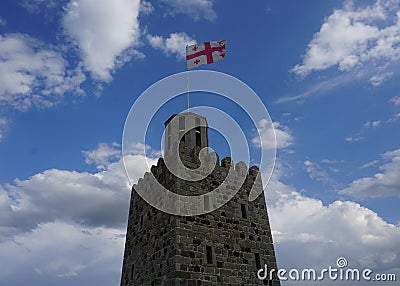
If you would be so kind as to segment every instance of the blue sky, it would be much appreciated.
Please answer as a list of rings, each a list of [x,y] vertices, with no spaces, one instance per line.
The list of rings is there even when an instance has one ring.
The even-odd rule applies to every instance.
[[[400,242],[400,94],[399,90],[400,40],[400,1],[250,1],[236,1],[232,4],[219,0],[169,0],[149,1],[127,0],[112,1],[100,0],[26,0],[0,2],[0,278],[7,285],[49,285],[118,284],[122,259],[129,194],[129,186],[122,166],[120,152],[124,122],[133,103],[146,88],[165,77],[185,70],[184,54],[187,43],[227,39],[227,56],[224,61],[202,68],[223,72],[236,77],[252,87],[267,107],[277,132],[278,146],[277,166],[267,191],[267,199],[279,266],[288,268],[312,265],[333,265],[339,256],[346,256],[353,266],[374,268],[383,273],[399,272]],[[157,152],[164,119],[185,108],[185,99],[181,95],[160,111],[149,138],[150,147]],[[191,105],[214,106],[230,114],[238,114],[235,105],[216,96],[192,94]],[[137,179],[146,171],[143,157],[135,156],[133,164]],[[251,137],[256,128],[266,137],[271,130],[270,126],[245,127],[245,133]],[[214,149],[227,156],[221,140],[215,140]],[[256,153],[258,148],[250,144]]]

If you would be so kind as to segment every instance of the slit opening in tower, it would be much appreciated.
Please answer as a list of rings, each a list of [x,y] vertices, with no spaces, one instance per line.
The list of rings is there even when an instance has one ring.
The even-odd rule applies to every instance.
[[[261,263],[260,254],[258,253],[254,253],[255,259],[256,268],[257,270],[261,269]]]
[[[133,262],[131,266],[130,280],[133,280],[134,278],[134,274],[135,266]]]
[[[241,204],[241,208],[242,218],[247,219],[247,209],[246,204]]]
[[[213,253],[212,246],[208,245],[206,247],[206,256],[207,264],[213,264]]]

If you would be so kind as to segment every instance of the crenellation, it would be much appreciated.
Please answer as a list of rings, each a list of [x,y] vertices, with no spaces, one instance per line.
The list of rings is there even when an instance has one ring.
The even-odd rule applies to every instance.
[[[179,154],[184,166],[195,172],[203,164],[213,164],[212,172],[206,176],[199,171],[205,178],[200,180],[188,181],[178,178],[168,169],[164,158],[160,158],[157,162],[132,189],[123,266],[121,281],[121,286],[146,285],[186,286],[193,285],[200,286],[233,285],[269,285],[267,281],[262,281],[257,278],[257,264],[267,263],[269,267],[277,268],[264,194],[262,193],[254,202],[248,199],[251,188],[263,188],[258,166],[249,167],[243,162],[234,163],[230,157],[225,157],[220,161],[218,155],[213,152],[208,153],[198,146],[190,148],[184,144],[179,145]],[[138,190],[145,192],[148,199],[157,187],[157,182],[173,193],[188,195],[205,195],[223,185],[214,196],[204,197],[199,206],[205,209],[209,207],[211,211],[205,214],[193,216],[167,214],[150,205],[138,194]],[[184,200],[171,201],[178,206],[183,213],[189,209],[195,209],[200,207]],[[217,209],[213,209],[231,197],[229,201]],[[275,276],[275,285],[281,285]],[[158,202],[166,204],[171,202]]]

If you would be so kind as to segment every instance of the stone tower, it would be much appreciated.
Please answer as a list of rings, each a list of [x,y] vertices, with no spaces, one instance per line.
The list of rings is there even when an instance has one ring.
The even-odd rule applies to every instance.
[[[154,185],[150,181],[148,172],[132,189],[121,281],[121,286],[148,286],[163,285],[167,286],[266,285],[281,285],[276,276],[277,266],[266,205],[263,192],[256,200],[250,202],[248,198],[250,189],[254,186],[262,189],[258,168],[254,166],[248,169],[243,162],[234,165],[231,159],[227,157],[220,161],[215,153],[206,155],[206,162],[212,154],[215,159],[212,172],[203,179],[189,182],[174,175],[166,165],[167,158],[174,157],[175,148],[184,166],[195,171],[200,165],[199,153],[204,147],[208,147],[208,125],[205,117],[192,113],[181,113],[170,117],[165,123],[164,159],[160,158],[156,166],[152,166],[151,173],[162,185],[173,193],[196,196],[203,194],[200,205],[205,210],[212,210],[208,213],[193,216],[183,213],[176,215],[166,213],[148,204],[138,193],[139,189],[149,193]],[[236,193],[229,194],[230,185],[213,199],[207,195],[222,184],[230,172],[244,176]],[[271,280],[261,280],[257,278],[257,270],[264,267],[265,263],[269,269],[276,269]],[[232,198],[217,209],[218,200]],[[198,206],[186,205],[183,210]]]

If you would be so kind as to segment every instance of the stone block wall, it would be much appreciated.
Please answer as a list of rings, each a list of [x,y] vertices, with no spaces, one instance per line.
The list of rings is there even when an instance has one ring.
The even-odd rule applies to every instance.
[[[180,216],[167,214],[151,206],[136,192],[135,188],[146,188],[146,192],[151,192],[152,188],[148,186],[148,175],[144,177],[132,191],[121,281],[121,286],[145,285],[152,286],[156,285],[177,286],[256,285],[279,285],[279,281],[274,276],[274,283],[266,280],[262,281],[257,278],[257,270],[267,264],[269,268],[277,269],[276,261],[266,205],[263,192],[255,201],[248,201],[249,192],[254,184],[259,188],[263,188],[258,172],[258,168],[254,166],[249,169],[241,162],[234,167],[231,158],[226,158],[216,164],[214,170],[204,179],[192,183],[178,178],[169,172],[162,157],[156,166],[151,167],[151,172],[162,185],[168,189],[177,193],[191,195],[206,194],[222,184],[229,171],[240,173],[245,172],[245,179],[239,190],[228,203],[210,213],[194,216]],[[199,165],[198,150],[187,150],[181,146],[180,151],[184,164],[194,169]],[[223,191],[221,197],[229,194]]]

